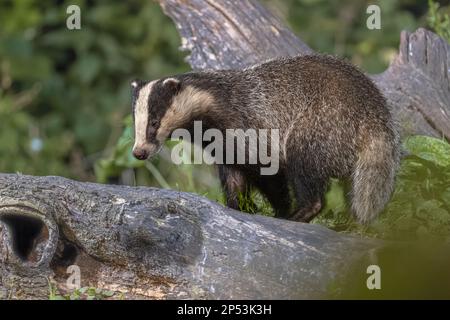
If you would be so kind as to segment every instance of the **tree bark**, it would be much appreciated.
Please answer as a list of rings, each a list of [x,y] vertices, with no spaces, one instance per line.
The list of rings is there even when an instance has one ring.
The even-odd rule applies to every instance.
[[[164,11],[174,21],[182,39],[182,49],[191,52],[187,59],[194,70],[211,69],[229,69],[242,68],[278,57],[313,54],[313,50],[300,40],[273,15],[256,0],[158,0]],[[371,77],[386,97],[391,108],[401,124],[404,135],[421,134],[450,139],[450,44],[432,32],[424,29],[418,29],[415,33],[401,32],[399,53],[385,72]]]

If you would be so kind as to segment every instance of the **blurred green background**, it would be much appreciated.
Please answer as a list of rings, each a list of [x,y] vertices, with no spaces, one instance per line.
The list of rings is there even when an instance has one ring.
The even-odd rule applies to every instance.
[[[188,66],[183,63],[183,54],[178,51],[179,41],[175,28],[162,13],[158,5],[152,1],[10,1],[0,0],[0,172],[17,172],[40,175],[58,175],[85,180],[95,181],[94,165],[97,160],[109,154],[123,131],[123,119],[130,111],[130,98],[129,83],[133,77],[153,78],[166,74],[188,70]],[[66,28],[66,7],[75,3],[81,7],[82,29],[73,31]]]
[[[163,14],[158,4],[149,0],[113,1],[48,1],[28,0],[16,1],[0,0],[0,172],[16,172],[35,175],[59,175],[79,180],[170,188],[198,193],[223,202],[223,196],[213,167],[194,165],[175,166],[169,161],[170,143],[165,147],[162,153],[151,161],[139,162],[133,159],[130,152],[132,141],[129,82],[134,78],[151,79],[190,70],[183,59],[186,54],[179,51],[180,39],[171,20]],[[265,4],[315,50],[344,56],[370,73],[382,72],[397,51],[401,29],[412,31],[421,26],[433,29],[448,40],[450,36],[450,1],[381,0],[377,1],[345,0],[339,1],[314,0],[263,0]],[[448,234],[450,227],[450,174],[446,154],[450,149],[445,141],[418,137],[406,146],[415,158],[405,159],[394,199],[382,219],[369,229],[357,226],[346,212],[345,196],[339,182],[333,182],[324,213],[315,221],[344,232],[364,232],[379,236],[403,234],[413,238],[425,234]],[[366,9],[369,4],[378,4],[381,8],[382,30],[368,30],[366,26]],[[66,29],[66,8],[72,4],[80,5],[82,29],[73,31]],[[259,205],[257,212],[270,215],[272,210],[256,192]]]

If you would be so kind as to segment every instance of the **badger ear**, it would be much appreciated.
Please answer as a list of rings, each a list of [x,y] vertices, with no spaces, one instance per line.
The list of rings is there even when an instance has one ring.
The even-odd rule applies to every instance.
[[[134,90],[135,89],[141,86],[142,82],[141,80],[137,79],[136,79],[131,82],[131,86]]]
[[[163,86],[166,88],[168,88],[175,92],[176,92],[180,89],[181,85],[181,81],[175,78],[168,78],[163,81]]]

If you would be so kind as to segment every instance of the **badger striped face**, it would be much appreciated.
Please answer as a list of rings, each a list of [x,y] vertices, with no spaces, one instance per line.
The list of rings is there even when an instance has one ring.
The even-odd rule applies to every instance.
[[[135,81],[132,83],[133,95],[133,112],[135,135],[135,143],[133,149],[133,155],[138,159],[143,160],[157,153],[166,139],[167,139],[173,130],[187,126],[192,120],[196,116],[207,113],[210,107],[214,105],[214,100],[211,94],[204,90],[196,88],[191,85],[183,85],[177,78],[168,78],[161,80],[157,80],[150,82],[145,82]]]
[[[173,78],[169,78],[165,80],[157,80],[149,82],[133,81],[131,85],[133,92],[133,115],[134,121],[135,141],[133,149],[133,154],[137,159],[144,160],[158,152],[162,145],[166,137],[157,137],[157,133],[160,126],[161,120],[172,103],[174,96],[178,93],[180,86],[179,80]]]

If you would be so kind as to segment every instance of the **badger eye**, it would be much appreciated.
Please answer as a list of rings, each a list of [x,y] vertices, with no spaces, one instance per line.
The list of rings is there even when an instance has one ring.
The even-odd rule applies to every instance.
[[[157,120],[151,120],[150,124],[152,124],[150,125],[154,127],[158,125],[159,121]]]

